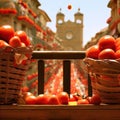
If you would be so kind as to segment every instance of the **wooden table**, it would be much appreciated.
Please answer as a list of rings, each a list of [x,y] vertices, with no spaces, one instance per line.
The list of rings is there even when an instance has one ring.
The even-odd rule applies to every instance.
[[[68,105],[50,106],[34,105],[29,106],[27,105],[0,105],[0,120],[120,120],[120,105],[85,105],[72,106]]]

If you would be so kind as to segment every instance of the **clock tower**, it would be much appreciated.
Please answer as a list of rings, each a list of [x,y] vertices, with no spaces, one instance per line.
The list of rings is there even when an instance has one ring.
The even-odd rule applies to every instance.
[[[82,47],[83,42],[83,15],[80,11],[80,9],[78,9],[78,12],[74,14],[74,22],[70,21],[71,20],[66,21],[64,20],[65,16],[61,11],[61,10],[60,8],[60,12],[57,13],[56,18],[56,35],[61,39],[62,39],[61,45],[63,46],[65,50],[67,50],[78,51],[84,49],[82,48],[83,46]]]

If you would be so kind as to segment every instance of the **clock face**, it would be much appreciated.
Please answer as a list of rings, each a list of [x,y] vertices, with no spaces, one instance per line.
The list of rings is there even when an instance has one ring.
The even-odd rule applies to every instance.
[[[70,40],[71,39],[73,38],[73,33],[71,32],[67,32],[66,35],[66,39]]]

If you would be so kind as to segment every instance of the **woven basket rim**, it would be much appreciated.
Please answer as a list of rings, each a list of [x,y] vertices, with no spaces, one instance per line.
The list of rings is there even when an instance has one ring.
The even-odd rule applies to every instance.
[[[20,53],[21,54],[32,53],[33,49],[33,47],[31,46],[24,47],[20,47],[14,48],[10,46],[5,46],[4,48],[0,48],[0,53]]]
[[[120,59],[98,59],[86,58],[83,60],[87,68],[88,73],[89,72],[92,72],[98,74],[120,74]]]

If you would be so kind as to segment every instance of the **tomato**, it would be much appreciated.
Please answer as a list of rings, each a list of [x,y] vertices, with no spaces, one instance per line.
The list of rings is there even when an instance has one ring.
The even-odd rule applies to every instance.
[[[77,101],[77,103],[78,105],[83,104],[89,104],[89,101],[88,100],[84,98],[85,99],[81,99]]]
[[[79,100],[83,98],[81,96],[77,94],[73,94],[74,98],[77,100]]]
[[[19,37],[17,36],[12,37],[9,41],[9,44],[13,47],[15,48],[20,47],[21,47],[21,41]]]
[[[27,41],[26,42],[27,46],[31,45],[31,41],[29,37],[27,37]]]
[[[5,47],[10,45],[6,42],[2,40],[0,40],[0,48],[5,48]]]
[[[6,41],[0,40],[0,49],[4,49],[4,51],[9,52],[13,49],[11,47]]]
[[[116,57],[115,52],[111,49],[105,49],[101,51],[98,56],[99,59],[116,59]]]
[[[116,39],[116,43],[115,41],[116,45],[120,42],[120,37],[119,37],[117,38]]]
[[[26,47],[25,43],[21,42],[21,47]]]
[[[69,4],[67,8],[70,10],[71,8],[72,10],[72,5]]]
[[[120,42],[118,46],[116,46],[116,51],[119,50],[120,50]]]
[[[20,30],[15,32],[15,36],[18,36],[20,38],[21,42],[22,42],[27,46],[28,46],[30,45],[30,41],[25,31]]]
[[[23,94],[24,101],[28,96],[30,96],[34,95],[30,92],[25,92],[21,93]],[[22,89],[21,88],[21,90],[22,90]]]
[[[99,95],[95,94],[92,96],[87,98],[90,104],[99,105],[101,103],[101,99]]]
[[[14,35],[14,28],[13,30],[12,26],[8,25],[4,25],[0,27],[0,39],[5,40],[6,42],[10,42],[9,41]]]
[[[98,42],[98,43],[100,50],[105,50],[103,49],[109,48],[115,50],[116,49],[115,42],[116,41],[115,38],[110,35],[106,35],[102,37],[101,37]]]
[[[77,100],[82,99],[81,96],[80,96],[77,94],[70,94],[69,101],[79,101]]]
[[[43,94],[39,94],[36,98],[36,104],[42,104],[40,105],[45,104],[43,105],[48,104],[49,96],[50,95]]]
[[[36,97],[33,95],[29,95],[31,96],[27,96],[25,99],[26,104],[28,104],[32,105],[36,104]]]
[[[32,75],[28,75],[27,78],[28,82],[30,80],[32,80]]]
[[[68,104],[69,100],[69,97],[68,93],[63,91],[64,92],[61,92],[57,95],[58,97],[59,102],[62,104]]]
[[[119,36],[116,40],[115,44],[116,46],[116,51],[120,49],[120,38]]]
[[[77,98],[73,96],[75,95],[71,94],[70,95],[69,101],[77,101],[79,99]]]
[[[49,99],[48,100],[48,104],[51,105],[56,105],[60,104],[57,96],[55,95],[50,95]]]
[[[116,59],[120,58],[120,49],[115,52],[116,58]]]
[[[28,92],[29,90],[30,89],[26,86],[25,86],[21,88],[22,92]]]
[[[90,47],[86,50],[86,57],[95,58],[93,59],[98,59],[98,55],[100,52],[99,46],[98,45],[94,45]]]

